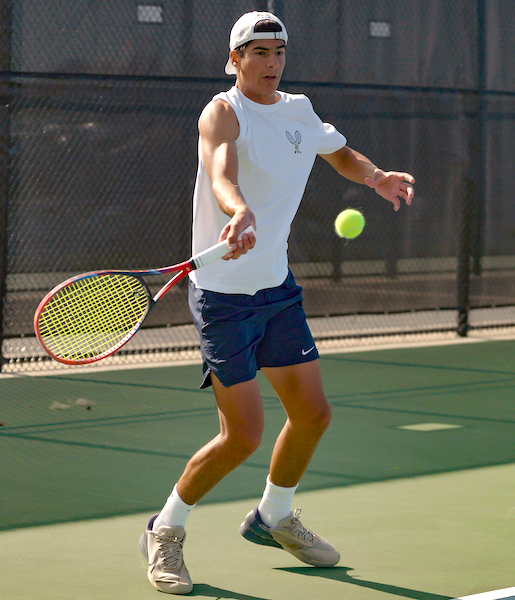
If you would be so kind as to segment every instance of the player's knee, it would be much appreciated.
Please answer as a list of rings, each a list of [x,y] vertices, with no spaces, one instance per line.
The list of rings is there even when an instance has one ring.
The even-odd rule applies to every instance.
[[[241,461],[244,460],[254,453],[261,444],[262,430],[255,428],[236,432],[234,432],[230,436],[230,442],[234,453],[238,455]]]
[[[261,443],[262,431],[258,430],[254,430],[247,433],[242,441],[242,449],[246,456],[247,457],[254,453],[259,447]]]
[[[326,403],[318,409],[316,412],[312,421],[315,428],[316,428],[323,432],[329,427],[331,420],[332,416],[332,412],[329,404]]]
[[[308,435],[318,437],[322,435],[329,426],[331,419],[331,408],[327,402],[320,402],[304,415],[303,421],[301,425],[305,430]]]

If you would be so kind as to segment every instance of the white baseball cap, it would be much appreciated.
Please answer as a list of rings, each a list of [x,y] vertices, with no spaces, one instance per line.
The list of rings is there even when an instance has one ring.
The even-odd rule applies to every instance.
[[[243,14],[236,22],[231,30],[229,47],[231,51],[250,41],[258,39],[279,39],[284,40],[287,44],[288,36],[285,26],[279,18],[272,13],[255,11]],[[268,31],[260,29],[260,23],[264,21],[273,21],[277,26],[274,31]],[[237,72],[229,56],[225,69],[226,74],[234,76]]]

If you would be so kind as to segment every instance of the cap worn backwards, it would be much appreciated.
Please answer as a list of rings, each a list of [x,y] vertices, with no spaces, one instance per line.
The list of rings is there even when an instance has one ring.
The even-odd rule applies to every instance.
[[[231,30],[229,47],[231,51],[253,40],[260,39],[279,39],[284,40],[287,44],[288,36],[285,26],[279,18],[272,13],[255,11],[243,14],[236,22]],[[229,56],[225,69],[226,74],[234,76],[237,72]]]

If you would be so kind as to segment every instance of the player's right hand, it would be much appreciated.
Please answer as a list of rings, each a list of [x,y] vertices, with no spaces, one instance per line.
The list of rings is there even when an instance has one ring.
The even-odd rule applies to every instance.
[[[222,259],[227,260],[232,259],[234,260],[247,253],[250,249],[254,248],[256,241],[256,236],[252,233],[242,233],[249,225],[256,229],[255,218],[253,214],[249,209],[233,216],[230,222],[223,229],[220,236],[220,240],[226,239],[231,251]]]

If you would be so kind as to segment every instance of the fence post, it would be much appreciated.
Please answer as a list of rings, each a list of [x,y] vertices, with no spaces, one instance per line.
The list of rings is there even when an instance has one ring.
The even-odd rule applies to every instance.
[[[477,191],[477,186],[471,176],[467,176],[463,188],[462,199],[460,209],[458,261],[457,286],[457,294],[458,316],[457,332],[460,337],[467,337],[469,328],[470,290],[470,263],[471,239],[473,208],[476,203]]]
[[[465,182],[460,216],[458,250],[457,294],[458,316],[457,332],[460,337],[467,337],[469,329],[471,259],[473,259],[473,267],[475,275],[480,275],[481,247],[486,184],[485,174],[486,162],[486,122],[487,112],[485,92],[486,92],[486,14],[485,0],[477,0],[477,107],[469,136],[470,160],[470,170]]]
[[[7,269],[7,235],[9,164],[10,126],[9,110],[10,96],[9,89],[11,57],[11,0],[0,0],[0,84],[3,89],[0,93],[0,372],[4,361],[3,351],[4,329],[4,310],[7,287],[6,283]]]
[[[475,227],[472,252],[473,258],[473,271],[475,275],[481,275],[481,260],[483,249],[486,191],[486,155],[487,133],[487,117],[488,111],[486,93],[487,88],[486,69],[487,29],[486,25],[487,19],[486,0],[478,0],[478,53],[478,96],[477,151],[476,155],[477,165],[477,208],[475,218]]]

